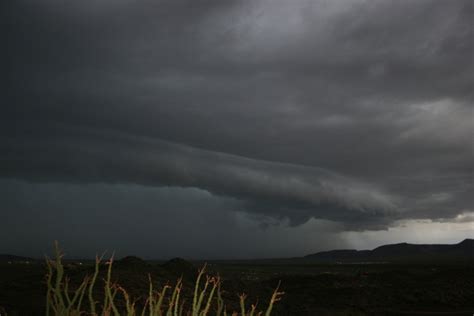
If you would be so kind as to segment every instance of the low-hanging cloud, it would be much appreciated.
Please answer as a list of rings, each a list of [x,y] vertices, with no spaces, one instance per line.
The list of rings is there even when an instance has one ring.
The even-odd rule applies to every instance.
[[[137,183],[147,186],[196,187],[239,202],[228,207],[257,217],[287,218],[295,226],[313,217],[342,223],[345,229],[384,229],[402,219],[426,219],[443,222],[459,220],[460,215],[472,212],[472,124],[474,65],[472,61],[472,4],[470,0],[448,1],[424,0],[417,1],[275,0],[237,1],[145,0],[95,1],[20,0],[8,2],[0,13],[3,24],[0,33],[7,43],[0,53],[0,63],[6,74],[0,80],[0,176],[45,182],[110,183]]]
[[[29,143],[16,143],[14,139],[3,139],[2,150],[10,154],[6,157],[2,157],[2,176],[41,181],[65,181],[117,183],[134,183],[143,185],[160,186],[194,187],[204,189],[214,194],[235,198],[244,202],[243,208],[235,211],[255,212],[279,218],[288,218],[292,224],[302,224],[312,217],[350,223],[354,221],[363,226],[364,221],[373,222],[383,222],[400,212],[396,198],[362,182],[319,168],[256,160],[223,153],[214,152],[154,139],[140,138],[109,131],[91,129],[81,130],[79,135],[74,135],[74,129],[63,128],[58,131],[63,137],[31,138]]]

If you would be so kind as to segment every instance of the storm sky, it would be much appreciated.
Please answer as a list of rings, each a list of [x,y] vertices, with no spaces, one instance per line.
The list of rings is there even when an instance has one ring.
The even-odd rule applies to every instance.
[[[57,238],[71,256],[91,256],[105,249],[115,249],[119,255],[134,254],[149,258],[246,258],[296,256],[333,248],[371,248],[387,242],[456,242],[474,235],[474,190],[473,186],[474,122],[473,4],[471,0],[392,0],[212,0],[18,0],[1,3],[0,20],[2,37],[0,115],[0,252],[40,257]]]

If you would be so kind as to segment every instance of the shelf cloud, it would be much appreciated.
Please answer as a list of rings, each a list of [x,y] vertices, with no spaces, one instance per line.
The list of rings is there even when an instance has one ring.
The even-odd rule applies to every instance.
[[[279,0],[233,1],[144,0],[94,1],[18,0],[2,5],[0,33],[7,43],[0,53],[3,68],[0,125],[0,177],[5,181],[27,181],[39,186],[54,183],[85,186],[97,184],[179,189],[183,196],[195,189],[206,191],[219,201],[222,212],[242,212],[259,222],[287,223],[296,229],[316,220],[334,222],[338,230],[354,231],[388,229],[404,220],[430,220],[440,222],[472,222],[473,168],[473,68],[472,1],[373,1]],[[114,214],[105,202],[103,213]]]

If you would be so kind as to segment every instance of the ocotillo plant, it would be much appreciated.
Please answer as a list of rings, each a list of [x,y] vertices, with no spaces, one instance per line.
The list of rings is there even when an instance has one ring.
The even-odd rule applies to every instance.
[[[96,257],[94,273],[90,276],[86,276],[75,290],[71,289],[69,278],[64,275],[64,267],[62,261],[63,254],[55,243],[55,259],[46,258],[47,268],[46,282],[47,286],[46,301],[46,316],[74,316],[79,315],[106,316],[119,316],[123,315],[132,316],[205,316],[209,315],[224,316],[270,316],[274,305],[284,293],[279,290],[279,284],[273,293],[265,311],[257,311],[256,305],[251,305],[250,310],[245,307],[246,294],[240,295],[240,312],[229,313],[226,309],[226,305],[221,295],[221,278],[207,275],[205,271],[206,266],[200,269],[195,284],[191,307],[185,311],[184,303],[179,300],[183,285],[180,278],[173,287],[166,285],[158,291],[154,291],[151,276],[149,276],[149,287],[148,296],[143,307],[139,308],[136,305],[136,300],[131,299],[127,291],[117,283],[112,281],[112,275],[113,257],[106,261],[107,271],[104,281],[104,294],[101,302],[97,301],[93,295],[103,257]],[[124,307],[119,307],[117,300],[121,296]],[[89,304],[85,304],[83,300],[88,300]]]

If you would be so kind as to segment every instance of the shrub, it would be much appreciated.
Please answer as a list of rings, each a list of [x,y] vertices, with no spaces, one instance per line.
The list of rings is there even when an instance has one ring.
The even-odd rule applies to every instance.
[[[256,316],[261,315],[270,316],[274,305],[284,293],[279,290],[279,285],[274,291],[265,311],[257,311],[257,306],[253,303],[248,310],[245,303],[246,297],[245,293],[239,296],[240,304],[240,312],[227,313],[226,305],[221,295],[221,282],[220,277],[206,275],[205,266],[199,270],[195,284],[191,306],[185,311],[184,302],[180,301],[180,296],[183,286],[180,278],[174,286],[166,285],[158,291],[154,290],[151,278],[149,276],[149,291],[145,304],[141,307],[136,306],[137,299],[133,300],[125,289],[111,279],[113,262],[113,257],[105,262],[107,269],[103,287],[103,298],[100,303],[93,296],[103,257],[96,257],[94,273],[85,277],[76,289],[71,290],[69,278],[65,277],[62,259],[63,255],[56,242],[54,259],[46,258],[47,268],[46,282],[47,286],[46,301],[46,316],[74,316],[78,315],[109,316],[118,316],[122,315],[133,316],[204,316],[212,314],[218,316]],[[123,305],[117,303],[120,297]]]

